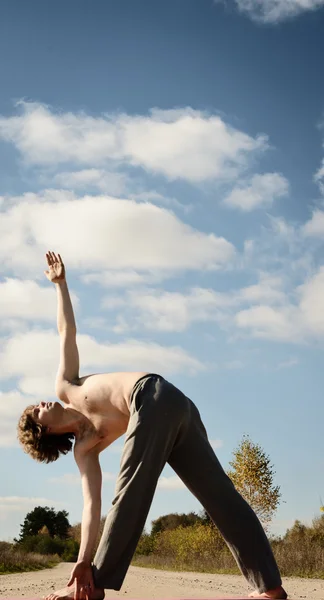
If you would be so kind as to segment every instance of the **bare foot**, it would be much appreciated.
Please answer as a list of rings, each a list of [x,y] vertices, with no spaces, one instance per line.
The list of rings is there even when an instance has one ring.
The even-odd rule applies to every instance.
[[[74,600],[74,585],[64,588],[60,590],[47,595],[43,600]],[[89,591],[88,600],[103,600],[105,596],[104,590],[96,588],[90,593]]]
[[[286,600],[287,598],[287,594],[283,588],[279,587],[273,590],[270,590],[264,593],[260,593],[256,591],[249,595],[250,598],[258,599],[271,600]]]

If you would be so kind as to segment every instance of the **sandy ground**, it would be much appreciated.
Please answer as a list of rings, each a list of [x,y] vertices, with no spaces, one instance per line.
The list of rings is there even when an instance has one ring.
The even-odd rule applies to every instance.
[[[122,589],[118,592],[107,590],[106,597],[110,598],[123,597],[130,599],[139,598],[151,598],[155,599],[174,598],[222,598],[248,595],[249,591],[244,579],[240,576],[224,575],[214,575],[198,573],[179,573],[134,567],[130,567]],[[62,563],[52,569],[48,569],[36,572],[7,575],[0,575],[0,598],[22,598],[26,600],[30,598],[39,598],[65,586],[73,566],[73,563]],[[324,600],[324,580],[310,579],[286,578],[283,583],[291,599]]]

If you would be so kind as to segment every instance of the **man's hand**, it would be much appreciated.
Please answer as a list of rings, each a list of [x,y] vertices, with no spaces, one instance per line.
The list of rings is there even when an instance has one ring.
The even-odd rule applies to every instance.
[[[74,592],[74,596],[75,600],[86,600],[91,597],[95,589],[92,570],[91,566],[88,562],[78,561],[74,567],[67,585],[70,586],[75,582]]]
[[[57,257],[54,252],[46,252],[46,257],[49,270],[44,272],[49,281],[56,283],[61,282],[65,280],[65,269],[60,253]]]

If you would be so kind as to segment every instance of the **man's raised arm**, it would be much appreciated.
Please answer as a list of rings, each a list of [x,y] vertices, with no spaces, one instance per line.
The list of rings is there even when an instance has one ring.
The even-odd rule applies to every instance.
[[[57,293],[57,324],[60,337],[60,358],[59,367],[56,379],[56,394],[62,401],[67,401],[67,392],[70,385],[78,380],[79,376],[79,355],[76,340],[76,325],[70,296],[65,276],[65,269],[60,255],[56,256],[54,252],[48,252],[46,256],[49,269],[45,273],[46,277],[56,285]]]

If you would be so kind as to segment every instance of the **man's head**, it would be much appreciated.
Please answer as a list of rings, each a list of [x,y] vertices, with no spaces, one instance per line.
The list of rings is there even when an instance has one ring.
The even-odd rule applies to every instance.
[[[37,461],[47,463],[55,461],[62,454],[66,454],[72,449],[73,443],[74,433],[61,433],[63,419],[65,410],[59,402],[41,402],[37,405],[31,405],[26,408],[20,418],[17,429],[19,441],[23,447],[24,451]]]

